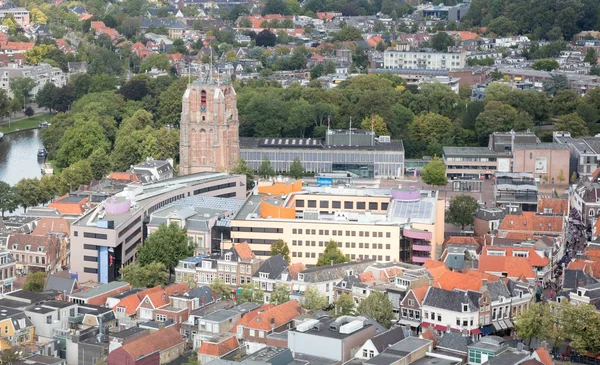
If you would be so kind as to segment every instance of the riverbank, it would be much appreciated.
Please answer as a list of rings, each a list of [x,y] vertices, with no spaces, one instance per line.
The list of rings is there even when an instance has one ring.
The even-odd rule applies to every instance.
[[[24,130],[35,128],[39,127],[40,122],[45,121],[50,122],[52,118],[53,114],[41,114],[39,115],[10,122],[10,128],[8,123],[0,125],[0,132],[6,134]]]

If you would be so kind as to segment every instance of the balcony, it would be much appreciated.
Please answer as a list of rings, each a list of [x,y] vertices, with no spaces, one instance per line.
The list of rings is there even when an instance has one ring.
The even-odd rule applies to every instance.
[[[413,251],[430,252],[431,252],[432,248],[430,245],[425,245],[421,244],[423,245],[413,245],[412,247]]]
[[[432,259],[430,258],[432,257],[428,256],[424,257],[418,256],[413,256],[412,259],[412,263],[419,264],[421,264]]]
[[[419,240],[426,240],[430,241],[432,238],[432,234],[431,232],[412,229],[404,229],[403,232],[403,236],[408,237],[406,238],[411,238]]]
[[[84,316],[83,314],[79,314],[81,315],[71,316],[68,318],[68,322],[74,324],[78,323],[82,323],[84,318]]]

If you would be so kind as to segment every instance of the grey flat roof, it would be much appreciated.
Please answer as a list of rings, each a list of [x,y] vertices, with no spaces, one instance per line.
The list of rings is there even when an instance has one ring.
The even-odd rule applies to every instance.
[[[263,142],[267,139],[272,140],[273,138],[266,138],[240,137],[240,149],[244,150],[255,149],[259,149],[266,150],[270,149],[275,150],[279,150],[286,149],[318,151],[337,150],[371,150],[383,152],[385,151],[398,152],[403,152],[404,148],[402,140],[392,140],[388,143],[377,143],[373,146],[341,145],[325,145],[325,142],[321,139],[311,139],[308,145],[304,143],[300,144],[298,143],[292,144],[293,140],[297,141],[302,140],[303,142],[309,139],[295,138],[274,138],[277,140],[282,140],[282,144],[272,145],[263,145]],[[285,143],[286,139],[289,143]]]
[[[114,281],[109,283],[101,285],[97,287],[83,292],[75,293],[70,295],[71,298],[82,299],[87,299],[92,298],[122,287],[128,286],[129,284],[125,282]]]
[[[240,314],[240,312],[225,309],[221,309],[214,312],[208,314],[200,318],[208,321],[221,322],[234,317]]]
[[[121,339],[125,339],[142,332],[147,331],[146,329],[135,326],[125,330],[115,333],[109,335],[109,337],[119,338]]]
[[[506,156],[508,157],[512,154],[505,152],[496,152],[486,147],[443,147],[444,155],[457,156],[491,156],[495,157],[500,156]]]
[[[460,363],[460,361],[453,361],[448,359],[435,357],[426,356],[422,358],[411,363],[410,365],[452,365]],[[459,358],[461,357],[457,356],[455,357]]]
[[[568,145],[564,144],[556,143],[539,143],[537,144],[515,144],[514,146],[514,150],[569,150],[569,149]]]

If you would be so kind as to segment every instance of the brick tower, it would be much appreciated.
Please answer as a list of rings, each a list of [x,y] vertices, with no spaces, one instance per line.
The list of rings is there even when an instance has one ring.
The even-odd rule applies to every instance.
[[[197,80],[188,86],[182,100],[182,111],[180,125],[180,175],[209,171],[210,172],[228,172],[239,157],[239,137],[238,132],[239,126],[236,96],[235,91],[231,85]]]

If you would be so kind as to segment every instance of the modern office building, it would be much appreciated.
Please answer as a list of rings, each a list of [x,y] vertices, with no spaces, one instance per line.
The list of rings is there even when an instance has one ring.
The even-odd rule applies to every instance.
[[[537,212],[538,190],[534,175],[530,173],[504,173],[500,172],[495,174],[494,189],[495,199],[497,207],[507,207],[509,208],[520,207],[521,211]]]
[[[581,177],[590,177],[597,167],[600,156],[600,136],[576,138],[572,138],[569,132],[555,131],[557,132],[553,132],[553,141],[559,143],[567,145],[570,151],[570,173],[576,172]]]
[[[439,198],[437,191],[386,189],[363,189],[320,187],[303,187],[301,180],[293,183],[276,182],[268,186],[257,187],[232,221],[231,236],[234,242],[247,242],[258,257],[270,257],[270,245],[279,239],[288,243],[292,263],[301,262],[307,265],[314,265],[330,240],[336,241],[341,250],[350,260],[373,259],[380,261],[399,261],[419,264],[437,256],[437,246],[443,244],[444,234],[445,201]]]
[[[540,143],[536,144],[515,144],[513,151],[513,172],[517,173],[521,172],[532,173],[538,179],[540,184],[544,184],[548,183],[553,184],[568,184],[570,177],[569,173],[570,167],[570,151],[568,146],[564,144],[554,143]]]
[[[137,249],[145,237],[145,225],[153,212],[175,201],[195,195],[205,195],[218,197],[243,199],[245,195],[245,177],[240,175],[232,175],[224,173],[199,173],[147,184],[130,184],[121,192],[109,198],[72,223],[71,230],[71,266],[72,273],[77,275],[80,282],[91,280],[105,283],[115,280],[122,265],[133,262]]]
[[[304,138],[240,138],[240,157],[244,159],[252,169],[257,170],[265,157],[269,159],[275,171],[283,173],[287,172],[294,159],[298,157],[307,173],[330,173],[334,172],[349,173],[353,176],[369,178],[378,177],[401,177],[404,173],[404,147],[401,140],[391,140],[389,136],[376,137],[372,131],[360,130],[329,130],[324,139]]]

